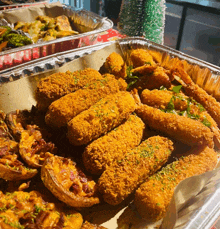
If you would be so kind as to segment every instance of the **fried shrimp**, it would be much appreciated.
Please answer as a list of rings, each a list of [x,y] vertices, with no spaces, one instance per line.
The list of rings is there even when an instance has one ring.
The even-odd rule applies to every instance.
[[[75,91],[83,87],[94,80],[100,79],[102,78],[101,74],[97,71],[93,69],[89,68],[71,73],[72,72],[68,71],[65,73],[56,73],[44,78],[38,83],[36,91],[36,95],[37,105],[38,109],[43,110],[45,111],[52,102],[60,98],[65,95]]]
[[[126,68],[127,68],[126,64],[120,54],[116,53],[117,52],[112,52],[106,59],[105,63],[103,65],[100,70],[101,73],[107,73],[105,72],[112,74],[116,76],[116,78],[126,78]]]
[[[112,205],[116,205],[120,203],[130,194],[137,189],[140,184],[144,182],[147,178],[159,169],[167,160],[171,153],[173,149],[173,145],[172,141],[164,137],[155,136],[149,138],[141,143],[138,147],[134,148],[126,153],[120,158],[119,158],[110,166],[106,169],[99,179],[98,184],[99,190],[103,197],[106,202]]]
[[[110,94],[116,93],[120,91],[120,82],[117,81],[113,75],[108,74],[102,79],[97,80],[82,89],[77,90],[77,91],[64,96],[59,99],[55,101],[49,106],[45,119],[46,123],[51,126],[58,127],[65,126],[70,120],[83,111],[87,109],[101,99]]]
[[[190,118],[170,113],[166,113],[158,109],[142,104],[136,110],[137,115],[144,121],[146,125],[153,129],[161,132],[181,142],[191,146],[198,145],[207,145],[211,148],[215,147],[214,146],[213,138],[213,134],[209,128],[198,121],[190,119]]]
[[[159,172],[150,177],[148,181],[142,184],[136,192],[135,195],[135,200],[134,202],[139,213],[142,217],[146,219],[150,219],[156,221],[164,217],[174,192],[175,187],[183,180],[187,178],[192,176],[201,174],[214,169],[217,163],[217,154],[214,150],[207,147],[196,147],[185,156],[174,162],[170,164],[165,167]]]
[[[157,108],[167,113],[172,113],[176,114],[200,121],[203,124],[211,129],[214,134],[214,140],[216,144],[219,148],[220,144],[219,145],[220,140],[220,132],[218,127],[215,121],[214,120],[205,109],[201,104],[197,103],[194,99],[190,98],[179,92],[175,92],[174,86],[173,91],[163,90],[156,90],[156,89],[151,91],[146,89],[142,91],[141,98],[142,103],[146,104],[153,107]]]
[[[130,93],[125,91],[122,91],[115,94],[107,96],[99,101],[88,109],[82,112],[71,120],[68,124],[68,131],[67,136],[70,142],[74,145],[81,145],[89,143],[89,142],[98,138],[103,134],[105,134],[122,123],[124,120],[128,119],[130,114],[135,110],[136,106],[134,99]]]
[[[133,49],[130,55],[130,58],[133,64],[133,66],[134,68],[142,66],[147,64],[148,65],[156,65],[156,64],[153,59],[153,58],[149,53],[149,52],[143,49],[135,49],[134,51]]]
[[[173,69],[172,70],[174,77],[182,84],[185,92],[188,96],[192,97],[199,103],[203,105],[203,106],[209,113],[219,126],[220,126],[220,115],[219,117],[220,111],[220,104],[214,97],[210,95],[203,89],[193,82],[189,75],[186,72],[183,68],[183,67],[180,66]],[[177,76],[179,77],[175,77],[175,76]]]
[[[87,170],[93,174],[101,174],[106,168],[108,166],[115,160],[123,155],[129,150],[139,145],[141,140],[143,136],[143,133],[145,126],[141,119],[135,115],[131,115],[127,121],[107,134],[99,138],[86,147],[83,156],[83,161],[85,166]]]

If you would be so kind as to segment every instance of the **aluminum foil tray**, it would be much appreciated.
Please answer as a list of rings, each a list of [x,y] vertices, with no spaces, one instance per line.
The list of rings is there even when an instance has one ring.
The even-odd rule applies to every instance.
[[[113,22],[94,13],[86,10],[75,7],[68,6],[60,3],[60,10],[64,15],[75,18],[73,23],[77,25],[77,30],[79,30],[80,34],[56,39],[51,41],[34,44],[29,45],[1,52],[0,53],[0,70],[6,69],[34,60],[57,53],[86,46],[93,45],[97,43],[98,35],[103,32],[113,27]],[[3,15],[8,12],[16,14],[17,10],[21,10],[21,7],[16,9],[10,9],[2,11]],[[51,4],[46,3],[42,4],[44,8]],[[49,14],[48,10],[45,10],[46,14],[45,15]]]
[[[23,65],[18,68],[8,71],[1,71],[0,75],[0,79],[3,86],[11,81],[15,81],[21,78],[25,79],[26,76],[30,76],[31,79],[35,80],[35,75],[37,79],[38,72],[46,73],[52,69],[57,69],[69,61],[68,65],[72,64],[71,61],[82,57],[91,56],[97,52],[104,50],[115,45],[120,48],[120,50],[128,64],[130,63],[129,55],[131,50],[138,48],[143,48],[149,50],[154,57],[154,58],[160,65],[165,66],[171,65],[175,57],[181,59],[183,64],[187,67],[187,71],[195,82],[219,100],[220,96],[219,88],[220,80],[220,67],[213,65],[201,60],[189,56],[185,54],[165,46],[154,43],[146,39],[138,37],[127,38],[81,48],[71,51],[67,51],[42,58],[40,61],[32,61]],[[185,207],[179,211],[180,222],[179,226],[171,227],[167,227],[162,225],[162,229],[168,229],[173,228],[178,229],[182,228],[187,229],[210,229],[219,217],[220,213],[220,186],[219,171],[217,175],[215,175],[198,194],[198,195],[191,199]],[[104,226],[110,228],[116,228],[115,226],[116,218],[113,218],[114,223],[112,227],[108,227],[109,223],[108,221]],[[103,59],[99,63],[104,62],[106,56],[101,56]],[[186,183],[180,183],[182,188]],[[192,179],[198,179],[196,176]],[[148,227],[152,229],[156,227]],[[199,176],[206,176],[203,174]]]

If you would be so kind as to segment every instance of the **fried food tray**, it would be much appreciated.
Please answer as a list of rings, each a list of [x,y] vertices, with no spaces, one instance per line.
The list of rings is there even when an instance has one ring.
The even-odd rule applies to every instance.
[[[68,36],[60,38],[50,41],[33,44],[0,52],[0,70],[12,68],[13,66],[17,66],[24,63],[57,53],[77,48],[95,44],[98,42],[98,34],[104,32],[113,27],[113,22],[94,13],[86,10],[56,2],[57,3],[49,3],[33,4],[32,6],[13,9],[4,10],[0,12],[0,18],[4,19],[10,23],[14,23],[17,21],[33,21],[38,15],[55,16],[65,15],[69,17],[73,17],[74,21],[72,22],[77,29],[79,33],[78,35]],[[23,18],[24,13],[28,18]]]
[[[33,61],[11,71],[2,71],[1,74],[0,109],[9,112],[16,109],[29,109],[36,103],[34,93],[36,85],[40,78],[44,77],[56,72],[64,72],[68,70],[72,71],[89,67],[99,70],[105,60],[110,53],[115,52],[122,54],[129,65],[129,54],[131,50],[138,48],[148,49],[160,65],[172,64],[173,58],[179,58],[191,71],[188,72],[194,81],[214,96],[219,99],[219,88],[218,90],[220,72],[220,68],[201,60],[189,56],[165,46],[156,44],[143,38],[136,37],[134,38],[127,38],[95,45],[88,47],[84,47],[74,51],[69,51],[55,54],[50,57],[46,57],[41,61]],[[220,215],[220,176],[219,172],[220,166],[214,170],[201,175],[186,179],[177,186],[174,196],[175,197],[171,203],[170,209],[161,226],[162,229],[181,228],[185,228],[189,229],[196,228],[211,228]],[[117,219],[122,213],[129,202],[119,206],[103,206],[90,210],[90,218],[100,222],[104,218],[106,219],[102,225],[112,229],[117,229]],[[148,224],[144,221],[140,221],[140,224],[136,228],[144,229],[145,228],[152,229],[161,224],[161,221],[154,224]],[[184,205],[181,201],[183,190],[188,197],[184,199]],[[196,190],[196,195],[192,196],[190,195]],[[178,210],[178,215],[175,211]]]

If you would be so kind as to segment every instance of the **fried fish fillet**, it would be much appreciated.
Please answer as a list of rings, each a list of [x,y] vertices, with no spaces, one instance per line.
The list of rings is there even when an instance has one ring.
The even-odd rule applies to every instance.
[[[130,194],[137,189],[140,184],[144,182],[147,178],[159,169],[162,165],[166,163],[170,155],[173,150],[173,145],[172,141],[167,138],[158,136],[153,136],[142,142],[138,147],[134,148],[126,153],[120,158],[119,158],[110,166],[105,170],[101,176],[98,181],[98,186],[99,190],[103,197],[106,202],[112,205],[116,205],[120,203]]]
[[[128,92],[124,91],[121,91],[113,95],[109,95],[99,101],[88,109],[82,112],[71,120],[68,124],[68,131],[67,136],[70,142],[74,145],[81,145],[89,143],[89,142],[98,138],[103,134],[105,134],[119,125],[125,120],[129,118],[130,114],[135,110],[136,104],[132,95]]]
[[[72,72],[68,71],[64,73],[55,73],[45,78],[41,79],[37,86],[36,92],[36,96],[37,104],[38,109],[43,110],[45,111],[52,102],[60,98],[65,95],[75,91],[83,87],[89,83],[91,83],[93,80],[102,79],[102,78],[101,74],[97,71],[93,69],[89,68],[83,70]]]
[[[211,148],[215,147],[214,146],[213,137],[213,132],[209,128],[198,121],[182,116],[170,113],[166,113],[158,109],[142,104],[136,110],[137,115],[144,121],[146,125],[153,129],[161,132],[181,142],[191,146],[200,145],[207,145]]]
[[[102,78],[104,79],[99,79],[93,82],[87,86],[74,92],[64,96],[59,99],[55,101],[49,106],[45,119],[46,123],[51,126],[57,127],[61,127],[67,125],[68,121],[69,121],[77,115],[91,106],[97,102],[102,98],[110,94],[116,93],[120,91],[120,82],[117,81],[113,75],[108,74]]]
[[[149,180],[142,184],[136,192],[134,204],[136,205],[136,208],[141,216],[146,219],[150,219],[156,221],[164,217],[168,207],[173,195],[175,187],[183,180],[187,178],[192,176],[201,174],[214,169],[217,163],[217,154],[214,150],[207,147],[197,147],[188,152],[188,156],[185,156],[174,162],[170,164],[165,167],[159,172],[150,177]]]
[[[107,166],[111,165],[111,163],[119,157],[123,156],[127,151],[135,147],[140,144],[141,139],[142,139],[145,126],[141,119],[135,115],[131,115],[127,121],[116,128],[107,134],[101,137],[94,141],[86,147],[83,156],[83,161],[85,166],[87,170],[93,174],[101,174],[105,170]]]

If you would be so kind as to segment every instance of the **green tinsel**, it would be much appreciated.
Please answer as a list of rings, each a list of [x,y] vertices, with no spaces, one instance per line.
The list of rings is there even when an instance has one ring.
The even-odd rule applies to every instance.
[[[120,32],[129,36],[143,36],[152,41],[159,43],[163,43],[164,30],[165,12],[165,0],[123,0],[120,15],[120,21],[118,25]]]

